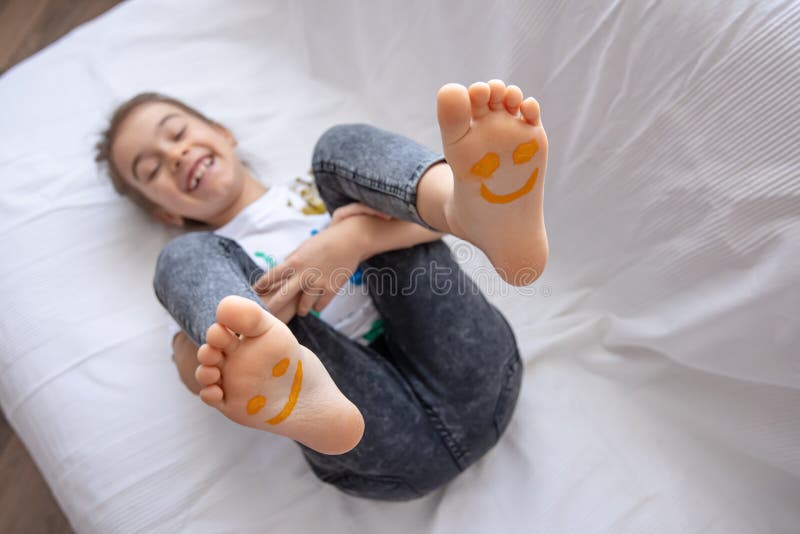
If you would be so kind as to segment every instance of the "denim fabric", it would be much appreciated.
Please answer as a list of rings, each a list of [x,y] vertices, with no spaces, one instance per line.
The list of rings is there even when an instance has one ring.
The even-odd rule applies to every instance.
[[[377,255],[362,263],[362,278],[384,323],[384,333],[365,348],[313,315],[293,318],[288,325],[301,344],[315,352],[343,393],[360,408],[366,423],[363,440],[350,453],[334,456],[321,454],[300,445],[307,462],[319,478],[354,496],[385,500],[415,499],[447,483],[482,456],[496,443],[508,424],[519,393],[522,369],[514,334],[500,312],[490,304],[460,268],[446,244],[440,240]],[[399,218],[422,223],[415,206],[417,182],[427,168],[442,157],[407,139],[363,124],[332,127],[315,146],[313,165],[316,182],[329,211],[356,200]],[[205,331],[214,321],[214,310],[221,297],[234,293],[261,303],[250,285],[262,272],[234,241],[208,233],[192,233],[172,240],[159,256],[154,285],[159,300],[196,343],[203,343]]]
[[[400,219],[414,222],[428,229],[433,229],[420,216],[416,207],[417,184],[424,173],[433,164],[445,161],[442,156],[404,137],[364,124],[334,126],[323,134],[315,146],[312,165],[318,189],[330,212],[343,205],[357,201]]]

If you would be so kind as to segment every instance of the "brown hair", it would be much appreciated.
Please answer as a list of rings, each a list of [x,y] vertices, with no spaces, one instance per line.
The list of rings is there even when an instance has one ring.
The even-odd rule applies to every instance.
[[[174,98],[155,92],[145,92],[137,95],[126,101],[117,107],[111,116],[108,127],[101,133],[101,137],[95,146],[95,160],[98,164],[105,165],[114,188],[121,195],[126,196],[149,213],[156,205],[136,189],[126,183],[121,173],[111,157],[111,150],[120,126],[133,110],[144,104],[156,102],[165,103],[173,105],[213,126],[218,126],[218,124],[190,106]]]

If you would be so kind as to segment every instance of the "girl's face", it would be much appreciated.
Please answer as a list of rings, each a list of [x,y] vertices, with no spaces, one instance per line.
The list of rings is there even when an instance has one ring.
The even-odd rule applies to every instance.
[[[154,102],[140,105],[130,113],[121,124],[113,143],[111,157],[126,182],[160,207],[153,213],[164,222],[181,225],[185,217],[212,224],[235,205],[242,193],[248,172],[235,153],[236,141],[228,130],[218,125],[212,125],[169,103]]]

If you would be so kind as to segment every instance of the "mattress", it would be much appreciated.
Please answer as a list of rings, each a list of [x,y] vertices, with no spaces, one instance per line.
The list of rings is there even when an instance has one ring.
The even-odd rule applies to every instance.
[[[546,0],[365,2],[136,0],[125,2],[12,69],[0,79],[0,250],[4,251],[0,269],[0,406],[28,448],[71,523],[78,532],[308,532],[779,533],[800,532],[800,140],[800,3],[772,0],[639,2]],[[438,150],[434,92],[445,82],[469,83],[496,77],[515,83],[540,101],[550,144],[545,216],[552,254],[545,274],[530,288],[509,288],[487,273],[486,257],[455,239],[449,241],[462,264],[513,325],[526,365],[520,401],[505,437],[488,455],[445,488],[407,504],[354,499],[316,480],[293,442],[236,425],[196,400],[180,383],[165,342],[166,321],[150,287],[157,252],[173,234],[118,196],[92,160],[92,146],[114,106],[139,91],[156,90],[181,98],[229,127],[239,138],[242,156],[265,184],[307,175],[313,143],[326,128],[340,122],[367,122],[402,133]]]

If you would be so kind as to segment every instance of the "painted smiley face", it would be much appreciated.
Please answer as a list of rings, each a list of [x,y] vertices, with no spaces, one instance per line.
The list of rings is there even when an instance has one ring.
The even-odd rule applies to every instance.
[[[276,425],[284,420],[290,415],[294,408],[298,399],[302,384],[302,379],[303,375],[302,368],[302,362],[298,360],[288,400],[278,414],[267,420],[265,422],[271,425]],[[266,404],[266,398],[262,395],[256,395],[248,401],[246,408],[248,414],[253,415],[259,412]],[[280,377],[286,372],[290,364],[289,358],[283,358],[273,367],[272,372],[273,377]]]
[[[469,171],[482,179],[480,193],[482,198],[488,202],[498,204],[503,204],[511,202],[531,192],[538,177],[539,168],[537,167],[522,186],[518,189],[508,194],[497,194],[491,191],[483,181],[491,178],[500,165],[500,159],[497,153],[487,152]],[[531,160],[538,151],[539,147],[535,139],[518,145],[512,155],[514,165],[525,163]]]

